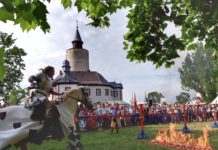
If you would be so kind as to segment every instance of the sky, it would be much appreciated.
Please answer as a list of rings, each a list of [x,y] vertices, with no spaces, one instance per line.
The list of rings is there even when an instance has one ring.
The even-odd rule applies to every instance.
[[[128,31],[126,27],[128,21],[126,17],[128,10],[121,10],[110,17],[110,21],[111,27],[102,29],[100,28],[96,28],[87,25],[90,21],[85,15],[85,13],[78,13],[76,8],[64,10],[64,8],[56,1],[47,6],[49,11],[48,20],[51,28],[50,33],[45,33],[39,29],[33,30],[29,32],[22,32],[21,28],[18,25],[14,26],[12,22],[2,23],[0,21],[0,31],[8,33],[13,33],[13,38],[17,39],[15,44],[26,51],[27,56],[23,57],[26,65],[26,70],[23,71],[24,75],[24,78],[21,84],[23,88],[30,86],[27,80],[29,76],[38,73],[39,69],[49,65],[55,66],[56,72],[55,76],[57,76],[66,57],[66,50],[72,47],[71,40],[72,42],[76,28],[76,20],[78,20],[79,32],[84,43],[82,47],[89,51],[89,55],[90,71],[96,71],[103,75],[107,81],[112,82],[114,81],[123,84],[123,100],[129,103],[134,92],[138,101],[143,101],[146,96],[144,95],[154,91],[161,92],[165,97],[168,102],[174,102],[182,90],[178,70],[185,56],[185,53],[181,53],[181,57],[175,60],[176,64],[169,69],[162,67],[158,69],[150,62],[142,63],[131,62],[126,58],[127,52],[123,50],[123,35]],[[166,30],[167,34],[171,34],[176,33],[177,36],[180,36],[180,32],[171,23]]]

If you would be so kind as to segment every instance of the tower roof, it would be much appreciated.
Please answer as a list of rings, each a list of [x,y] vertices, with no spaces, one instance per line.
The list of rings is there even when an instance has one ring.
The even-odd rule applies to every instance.
[[[56,83],[57,85],[62,84],[77,84],[80,82],[78,81],[73,78],[71,74],[67,73],[63,74],[61,71],[60,74],[54,79],[53,83]]]
[[[76,30],[73,41],[72,40],[73,48],[82,48],[82,46],[83,42],[78,29],[78,25],[77,24]]]
[[[70,64],[68,60],[64,60],[62,67],[63,71],[67,73],[71,72],[70,71]]]
[[[80,41],[78,42],[83,42],[80,35],[78,28],[78,25],[75,33],[74,38],[72,42],[77,42]]]
[[[63,63],[63,67],[62,65],[63,73],[62,70],[58,76],[57,76],[53,82],[57,84],[77,84],[80,82],[76,80],[75,80],[71,74],[70,73],[70,65],[68,60],[64,60]]]

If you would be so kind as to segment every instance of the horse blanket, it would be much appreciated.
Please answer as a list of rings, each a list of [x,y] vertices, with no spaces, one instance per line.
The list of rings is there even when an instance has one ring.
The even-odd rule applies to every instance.
[[[0,149],[3,149],[11,145],[18,144],[20,144],[18,142],[22,141],[26,137],[30,137],[35,133],[41,129],[42,129],[43,125],[43,122],[37,122],[30,119],[31,112],[32,111],[25,108],[23,107],[25,106],[9,106],[11,107],[1,108],[0,111]]]
[[[0,108],[0,150],[5,149],[13,145],[18,146],[22,145],[24,143],[31,141],[37,134],[38,133],[43,129],[44,121],[34,121],[30,119],[30,118],[32,111],[20,105],[16,105],[7,107],[3,108]],[[75,124],[74,119],[74,115],[76,114],[77,106],[77,100],[75,99],[80,99],[81,95],[82,95],[81,90],[77,89],[74,89],[63,95],[63,103],[57,105],[58,110],[60,114],[60,116],[59,121],[64,132],[66,137],[67,137],[70,149],[80,149],[82,146],[80,142],[80,138],[78,133],[77,132],[77,124]]]

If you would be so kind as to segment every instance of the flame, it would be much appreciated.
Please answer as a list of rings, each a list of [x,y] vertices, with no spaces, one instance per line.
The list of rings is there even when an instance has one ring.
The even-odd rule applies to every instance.
[[[212,148],[209,143],[209,137],[208,139],[209,133],[209,128],[204,127],[203,130],[203,135],[197,138],[195,138],[193,134],[184,134],[184,133],[180,131],[176,131],[176,125],[171,123],[169,129],[163,129],[158,131],[158,133],[155,138],[150,142],[155,143],[160,143],[177,147],[186,148],[194,150],[212,150]]]

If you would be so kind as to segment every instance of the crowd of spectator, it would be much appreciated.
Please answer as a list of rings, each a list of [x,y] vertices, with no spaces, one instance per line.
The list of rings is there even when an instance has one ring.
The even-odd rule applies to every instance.
[[[143,107],[144,124],[174,123],[178,123],[183,122],[184,114],[186,114],[188,122],[213,121],[215,117],[218,118],[218,104],[208,105],[185,105],[185,109],[183,104],[163,104],[165,105],[156,104],[154,105],[144,104]],[[110,128],[112,117],[116,117],[119,127],[122,127],[138,125],[140,124],[140,112],[139,107],[129,107],[126,105],[119,104],[117,103],[113,104],[105,103],[98,102],[93,108],[94,109],[88,110],[82,103],[78,107],[78,113],[79,121],[83,124],[83,128],[92,128],[97,129]],[[0,104],[0,108],[3,108],[7,106],[7,104]]]
[[[158,104],[150,106],[144,103],[143,108],[144,120],[144,124],[148,124],[169,123],[178,123],[183,122],[184,116],[184,114],[186,114],[188,122],[213,121],[214,117],[218,118],[218,105],[185,105],[185,109],[184,110],[184,105],[180,104],[170,104],[160,105]],[[140,121],[140,112],[139,108],[133,108],[135,107],[128,108],[127,106],[118,104],[100,103],[99,101],[92,110],[88,110],[81,104],[79,107],[79,118],[83,120],[83,121],[89,119],[87,118],[92,118],[93,123],[95,123],[98,129],[99,128],[109,128],[112,116],[112,110],[115,109],[117,110],[117,114],[116,114],[120,128],[121,127],[136,125],[139,125]]]

